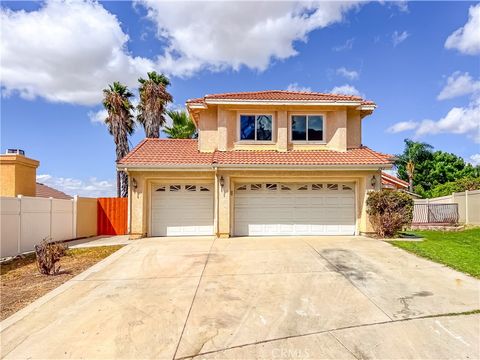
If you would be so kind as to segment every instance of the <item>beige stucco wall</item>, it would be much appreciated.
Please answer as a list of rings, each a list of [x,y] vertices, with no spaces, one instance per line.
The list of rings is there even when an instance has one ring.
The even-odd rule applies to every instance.
[[[97,199],[95,198],[76,197],[76,237],[82,237],[97,236]]]
[[[203,152],[211,152],[217,149],[221,151],[236,150],[268,150],[287,151],[287,149],[302,150],[319,150],[328,149],[340,151],[344,151],[348,148],[361,146],[361,118],[360,111],[343,106],[280,106],[210,105],[207,110],[203,110],[198,114],[199,137],[199,150]],[[238,140],[239,128],[239,114],[256,113],[260,112],[272,114],[273,124],[273,134],[271,142],[247,142]],[[295,114],[322,114],[325,118],[325,142],[305,143],[291,141],[290,126],[291,116]]]
[[[361,119],[360,112],[352,109],[347,109],[347,148],[357,148],[361,146],[361,124],[362,120]]]
[[[212,152],[216,150],[218,146],[218,132],[217,107],[213,107],[208,109],[201,112],[199,116],[198,125],[198,130],[199,136],[198,138],[199,150],[203,152]]]
[[[362,171],[358,170],[352,171],[294,171],[278,170],[274,171],[266,170],[259,171],[255,170],[223,170],[219,169],[216,174],[213,170],[205,171],[166,171],[162,172],[152,171],[129,171],[130,178],[135,178],[137,185],[136,189],[130,188],[129,200],[130,204],[130,217],[129,224],[130,234],[137,236],[145,236],[149,235],[150,209],[150,195],[152,184],[170,183],[174,182],[183,184],[188,183],[215,183],[214,203],[215,231],[219,237],[228,237],[233,234],[234,204],[234,187],[237,182],[322,182],[327,181],[350,182],[355,183],[356,202],[356,215],[357,233],[364,233],[372,231],[366,212],[365,202],[368,192],[380,189],[380,171]],[[223,189],[218,185],[220,176],[224,177],[225,184]],[[374,189],[371,185],[372,176],[376,176],[377,184]]]
[[[19,195],[30,196],[36,196],[36,170],[39,165],[39,162],[21,155],[0,155],[0,196],[15,196]]]

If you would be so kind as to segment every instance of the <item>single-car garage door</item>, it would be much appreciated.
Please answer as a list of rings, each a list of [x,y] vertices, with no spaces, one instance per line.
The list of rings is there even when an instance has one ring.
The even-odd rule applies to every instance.
[[[153,186],[152,190],[151,205],[151,236],[177,236],[200,235],[213,235],[214,232],[213,227],[214,216],[213,207],[213,184],[164,184]]]
[[[235,234],[240,236],[249,235],[257,236],[268,235],[355,235],[355,195],[353,183],[333,183],[303,183],[299,184],[265,183],[239,184],[235,185]]]

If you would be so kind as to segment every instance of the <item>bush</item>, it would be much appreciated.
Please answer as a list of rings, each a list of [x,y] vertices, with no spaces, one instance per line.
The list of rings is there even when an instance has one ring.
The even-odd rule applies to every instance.
[[[414,201],[410,196],[402,192],[384,189],[384,190],[369,193],[367,201],[367,215],[368,213],[372,225],[377,235],[383,238],[388,238],[393,237],[406,226],[411,224],[413,216],[413,211]]]
[[[49,275],[57,275],[60,269],[60,266],[55,266],[63,255],[64,257],[67,247],[60,243],[56,243],[48,242],[47,238],[44,238],[41,244],[35,246],[35,251],[38,271],[42,274]]]
[[[447,182],[447,183],[435,186],[432,190],[428,192],[428,197],[432,198],[435,197],[448,196],[455,192],[463,192],[467,190],[480,190],[480,178],[467,177],[463,178],[457,180],[453,182]]]

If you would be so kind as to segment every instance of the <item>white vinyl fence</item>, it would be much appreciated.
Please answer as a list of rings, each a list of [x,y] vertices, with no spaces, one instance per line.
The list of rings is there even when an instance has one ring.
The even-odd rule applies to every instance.
[[[428,199],[414,199],[415,204],[458,204],[458,211],[459,223],[470,225],[480,225],[480,190],[475,190],[473,191],[468,191],[456,193],[446,196]]]
[[[35,245],[40,243],[45,237],[50,241],[57,241],[73,239],[78,237],[77,230],[77,205],[81,198],[76,197],[70,200],[48,198],[17,196],[19,197],[0,197],[1,218],[0,227],[0,257],[13,256],[24,252],[33,251]],[[82,219],[86,216],[96,218],[96,212],[89,211],[87,215],[82,215]],[[86,235],[96,235],[96,227],[91,233]]]

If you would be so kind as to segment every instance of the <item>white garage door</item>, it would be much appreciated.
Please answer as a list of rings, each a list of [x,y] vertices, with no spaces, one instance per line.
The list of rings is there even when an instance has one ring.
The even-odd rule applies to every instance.
[[[260,236],[265,235],[355,235],[355,204],[354,183],[305,183],[301,184],[259,183],[257,184],[237,184],[235,188],[235,234]]]
[[[152,236],[177,236],[200,235],[213,235],[214,232],[213,227],[214,216],[213,207],[213,184],[207,184],[200,185],[196,184],[165,184],[153,186],[152,190],[151,233]]]

